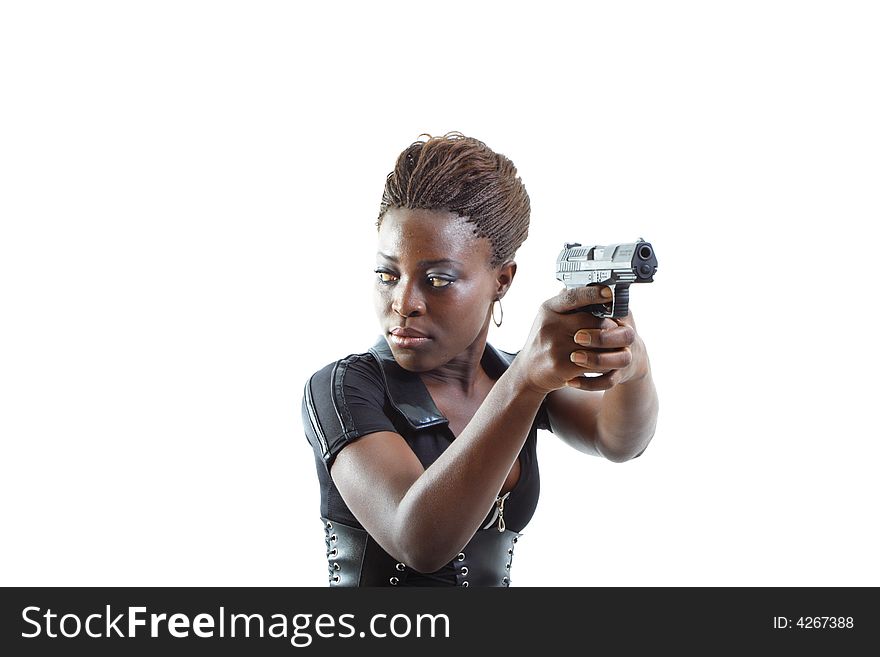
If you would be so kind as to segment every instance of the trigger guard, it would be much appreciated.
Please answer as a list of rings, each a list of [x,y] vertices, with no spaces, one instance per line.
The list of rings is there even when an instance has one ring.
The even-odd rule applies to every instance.
[[[605,303],[594,306],[595,310],[591,312],[597,317],[604,319],[607,317],[612,317],[614,314],[614,307],[611,304]]]
[[[613,317],[613,310],[614,312],[613,303],[595,304],[589,307],[592,314],[599,318],[608,318]]]

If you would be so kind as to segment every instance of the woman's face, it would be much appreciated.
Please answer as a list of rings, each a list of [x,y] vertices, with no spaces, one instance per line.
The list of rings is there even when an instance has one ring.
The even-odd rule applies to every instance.
[[[509,283],[509,279],[499,278],[500,269],[490,268],[491,246],[489,240],[473,235],[473,226],[455,213],[435,210],[393,208],[386,212],[379,230],[374,300],[378,318],[396,361],[408,371],[425,372],[440,367],[468,349],[487,329],[492,303]]]

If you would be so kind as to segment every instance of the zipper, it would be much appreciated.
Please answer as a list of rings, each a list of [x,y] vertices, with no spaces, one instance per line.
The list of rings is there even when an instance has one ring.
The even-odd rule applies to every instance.
[[[509,492],[496,498],[494,514],[487,524],[482,529],[488,529],[497,522],[497,529],[499,533],[503,533],[506,528],[503,515],[504,513],[504,504],[510,494],[510,490]]]
[[[311,382],[306,383],[306,404],[313,427],[320,443],[325,458],[329,453],[328,445],[315,410],[311,390]]]

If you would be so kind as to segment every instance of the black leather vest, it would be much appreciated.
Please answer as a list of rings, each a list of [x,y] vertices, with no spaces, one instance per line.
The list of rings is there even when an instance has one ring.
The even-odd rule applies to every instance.
[[[349,526],[323,518],[327,550],[329,583],[331,587],[342,586],[429,586],[433,574],[439,585],[455,584],[460,586],[505,587],[510,585],[510,575],[514,548],[521,534],[508,529],[499,532],[495,526],[479,530],[453,561],[440,571],[426,576],[397,561],[381,548],[365,530]]]

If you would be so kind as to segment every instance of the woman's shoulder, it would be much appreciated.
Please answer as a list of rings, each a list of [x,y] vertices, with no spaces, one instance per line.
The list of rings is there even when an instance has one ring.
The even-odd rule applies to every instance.
[[[334,372],[345,371],[361,372],[366,373],[380,371],[380,366],[375,354],[371,349],[366,351],[357,353],[352,353],[344,357],[331,362],[314,372],[309,378],[311,380],[325,378],[332,376]]]
[[[384,388],[384,379],[379,361],[374,353],[368,350],[363,352],[353,353],[331,362],[314,372],[308,379],[307,386],[316,389],[332,391],[337,395],[344,394],[346,390],[373,388]]]
[[[345,445],[363,435],[383,431],[394,431],[394,425],[385,412],[386,387],[379,362],[372,350],[348,355],[325,365],[311,375],[305,385],[302,403],[302,416],[307,438],[328,468],[337,454]]]
[[[489,346],[495,350],[508,365],[512,362],[518,353],[519,352],[512,352],[489,345]]]
[[[511,365],[518,352],[510,352],[499,348],[487,342],[486,344],[483,362],[485,367],[487,364],[493,372],[496,378]]]
[[[327,364],[313,373],[306,382],[306,389],[318,394],[328,395],[340,403],[344,403],[346,398],[352,395],[381,398],[387,385],[380,360],[374,348],[360,352],[352,353]]]

